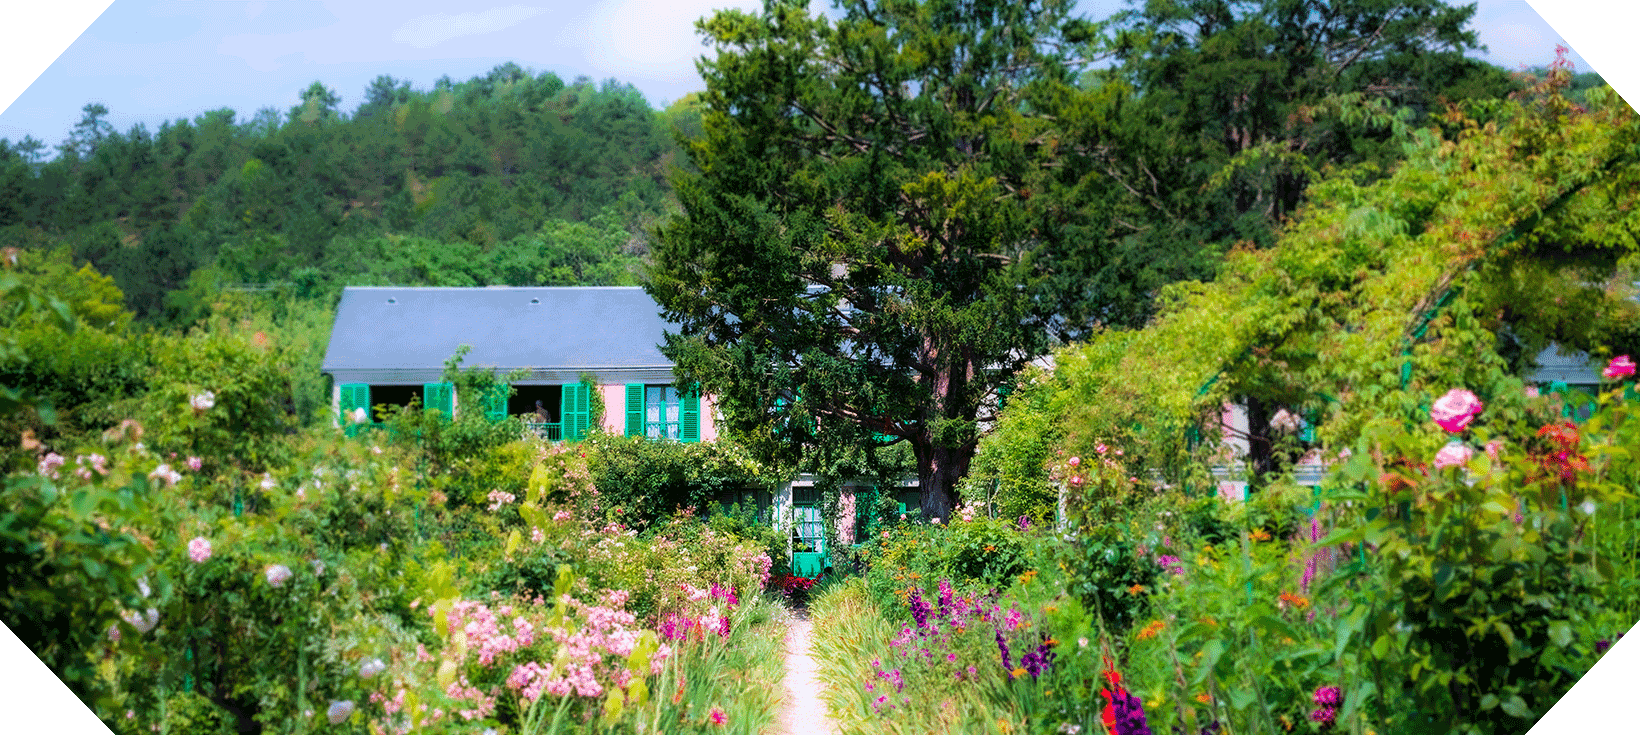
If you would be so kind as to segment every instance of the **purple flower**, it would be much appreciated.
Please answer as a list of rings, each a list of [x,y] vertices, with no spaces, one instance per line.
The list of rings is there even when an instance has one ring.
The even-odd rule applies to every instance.
[[[918,588],[914,587],[910,590],[908,602],[913,617],[919,629],[927,628],[931,607],[922,597]]]
[[[1180,558],[1172,555],[1162,555],[1157,558],[1158,564],[1173,574],[1183,574],[1183,569]]]
[[[999,650],[1003,667],[1007,671],[1012,671],[1014,667],[1012,664],[1011,653],[1005,637],[999,629],[995,635],[996,642]]]
[[[1316,689],[1313,696],[1315,703],[1324,707],[1337,707],[1342,704],[1341,689],[1336,686],[1325,686]]]
[[[1601,654],[1608,650],[1611,644],[1609,640],[1605,639],[1601,639],[1594,644],[1594,649],[1597,654]]]
[[[1141,700],[1127,691],[1119,689],[1112,698],[1112,708],[1114,716],[1114,730],[1116,735],[1153,735],[1146,721]]]
[[[1310,715],[1311,720],[1322,725],[1323,729],[1329,728],[1335,723],[1336,717],[1336,710],[1332,707],[1323,707],[1313,711]]]
[[[1030,522],[1027,515],[1021,515],[1018,520],[1018,525],[1021,532],[1024,532],[1028,530],[1030,526]]]

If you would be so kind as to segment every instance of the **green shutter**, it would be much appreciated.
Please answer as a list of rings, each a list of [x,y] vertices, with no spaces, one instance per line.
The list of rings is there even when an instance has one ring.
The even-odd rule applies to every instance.
[[[350,414],[357,409],[362,408],[366,411],[367,419],[371,410],[369,403],[369,385],[360,383],[340,385],[339,408],[338,421],[348,436],[353,436],[360,430],[360,425],[354,423]]]
[[[453,416],[453,383],[425,383],[424,387],[423,400],[423,410],[440,410],[447,418]]]
[[[505,420],[507,416],[507,405],[510,394],[510,386],[505,383],[493,384],[484,397],[484,411],[487,418],[493,422]]]
[[[565,441],[575,441],[585,438],[590,429],[590,386],[581,383],[565,384],[561,387],[561,398],[560,419],[562,426],[562,436]]]
[[[645,397],[645,385],[637,383],[627,383],[625,387],[625,402],[626,406],[625,435],[629,437],[645,435],[644,419]]]
[[[700,393],[698,383],[681,397],[680,435],[680,441],[684,443],[694,443],[700,441]]]

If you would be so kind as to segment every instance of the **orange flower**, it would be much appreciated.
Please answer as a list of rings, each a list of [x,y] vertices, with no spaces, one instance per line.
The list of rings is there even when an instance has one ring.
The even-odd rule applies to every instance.
[[[983,549],[987,552],[992,552],[996,551],[996,546],[987,544]]]
[[[1137,638],[1140,640],[1146,640],[1155,637],[1166,625],[1160,620],[1154,620],[1138,633]]]
[[[1305,609],[1309,604],[1308,599],[1302,596],[1296,595],[1286,592],[1282,592],[1278,598],[1281,603],[1293,605],[1296,609]]]
[[[1142,585],[1136,584],[1126,589],[1130,594],[1135,596],[1145,591],[1147,589]]]
[[[1205,704],[1211,704],[1211,696],[1206,692],[1196,695],[1195,699],[1199,702]]]
[[[1270,534],[1263,528],[1256,528],[1251,534],[1251,538],[1256,542],[1269,541],[1271,538]]]

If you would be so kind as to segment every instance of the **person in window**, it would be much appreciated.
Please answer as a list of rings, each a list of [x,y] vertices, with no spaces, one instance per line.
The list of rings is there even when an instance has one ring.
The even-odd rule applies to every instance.
[[[534,422],[539,423],[551,423],[551,418],[550,414],[545,407],[542,401],[538,399],[535,403]]]

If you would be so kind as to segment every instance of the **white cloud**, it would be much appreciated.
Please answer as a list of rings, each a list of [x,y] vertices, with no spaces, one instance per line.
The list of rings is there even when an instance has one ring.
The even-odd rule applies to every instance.
[[[514,5],[495,8],[481,12],[470,12],[453,15],[437,13],[418,16],[398,28],[391,36],[394,42],[420,48],[429,48],[458,37],[491,33],[512,27],[530,18],[546,12],[543,8]]]
[[[697,80],[692,60],[708,51],[695,32],[694,23],[700,18],[710,16],[715,10],[730,7],[752,11],[762,8],[759,0],[681,0],[665,3],[656,3],[645,0],[609,0],[594,8],[585,21],[565,28],[563,43],[583,47],[589,61],[602,72],[621,76],[640,75],[675,83]]]

